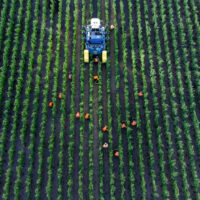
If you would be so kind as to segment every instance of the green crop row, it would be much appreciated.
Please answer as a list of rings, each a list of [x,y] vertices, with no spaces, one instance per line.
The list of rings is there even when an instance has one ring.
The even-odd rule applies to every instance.
[[[120,108],[119,97],[119,93],[117,93],[116,96],[117,115],[118,126],[119,144],[118,149],[120,157],[119,155],[119,157],[120,163],[119,161],[120,174],[121,192],[121,199],[123,199],[125,191],[124,185],[125,183],[125,178],[123,170],[124,170],[123,154],[122,142],[122,138],[121,134],[122,134],[120,123]],[[118,42],[117,40],[118,36],[118,32],[116,16],[117,16],[116,6],[116,2],[117,1],[113,0],[113,4],[114,20],[114,24],[115,28],[114,32],[115,44],[115,58],[116,76],[116,86],[119,90],[119,78],[120,80],[119,73],[119,68],[118,55],[119,57]]]
[[[112,122],[111,111],[112,113],[111,106],[111,82],[110,78],[111,76],[110,69],[111,71],[110,57],[108,56],[107,67],[106,65],[107,75],[106,77],[107,81],[107,87],[108,101],[107,106],[108,104],[108,123],[109,131],[108,135],[109,153],[109,162],[110,170],[109,168],[110,176],[110,196],[112,200],[116,198],[114,198],[114,193],[116,189],[114,183],[113,163],[113,153],[112,149],[113,149],[112,132]],[[109,0],[105,0],[105,24],[108,24],[109,26],[109,17],[108,12],[109,14],[109,9],[112,10],[112,8],[113,7],[109,7]],[[107,46],[108,54],[109,56],[110,54],[110,41],[108,41]],[[110,5],[112,6],[112,4]]]
[[[106,65],[106,69],[107,91],[108,96],[107,99],[108,103],[107,101],[108,108],[107,106],[108,116],[108,123],[109,131],[108,135],[109,153],[109,168],[110,178],[110,197],[111,199],[115,199],[114,197],[114,193],[116,189],[114,183],[115,185],[114,180],[113,165],[113,147],[112,132],[112,122],[111,111],[112,113],[111,106],[111,79],[110,81],[111,73],[110,74],[111,67],[110,60],[110,56],[108,56],[107,64]],[[109,8],[109,0],[105,0],[105,24],[109,25],[109,9],[112,10],[112,7]],[[108,55],[110,55],[110,41],[107,42],[107,47]]]
[[[152,151],[153,151],[153,145],[151,137],[152,133],[150,125],[151,124],[150,119],[150,112],[148,108],[149,106],[148,100],[147,87],[146,78],[144,72],[144,65],[142,65],[142,69],[141,69],[143,73],[142,74],[143,81],[144,99],[145,112],[146,122],[146,127],[148,142],[149,149],[150,167],[150,172],[152,180],[153,190],[153,195],[155,199],[158,195],[157,192],[157,188],[155,180],[156,177],[154,167],[154,155]],[[127,55],[125,50],[123,57],[123,58],[125,65],[124,76],[125,74],[125,96],[128,97],[128,85],[127,87],[128,82],[128,78],[127,59]],[[124,49],[128,50],[126,48],[126,37],[124,29],[124,18],[123,13],[124,7],[123,9],[123,5],[121,2],[122,18],[122,31],[124,46],[122,43],[123,49]],[[129,152],[134,151],[129,139],[128,145],[129,143]],[[128,119],[130,119],[130,116],[128,112],[127,112],[126,117]],[[128,134],[130,137],[131,133],[131,130],[128,129]],[[129,109],[127,102],[126,105],[126,110],[128,111]],[[134,167],[133,166],[133,162],[130,162],[130,166]],[[129,155],[130,160],[128,161],[131,161],[131,155]],[[141,56],[141,60],[145,58]],[[137,120],[142,120],[139,118],[137,118]],[[133,177],[133,173],[132,175],[130,174],[131,177]],[[132,193],[132,199],[133,197],[134,193],[133,195]],[[138,41],[141,42],[142,40]],[[141,62],[142,64],[144,63],[142,62]],[[134,94],[137,95],[137,93]],[[132,171],[133,170],[129,171],[132,172]],[[134,185],[133,182],[132,185]],[[133,187],[134,186],[130,187],[133,188]],[[128,103],[128,98],[127,101]]]
[[[104,192],[103,188],[104,182],[104,172],[103,165],[104,167],[103,161],[104,163],[103,156],[103,150],[102,146],[104,142],[103,139],[103,134],[106,134],[102,132],[102,127],[104,126],[103,122],[102,118],[103,120],[103,93],[102,95],[103,87],[102,74],[101,67],[103,67],[103,63],[101,66],[99,62],[98,65],[98,76],[100,77],[99,84],[98,100],[99,104],[98,110],[99,128],[99,177],[100,191],[100,195],[99,199],[104,199]],[[98,18],[103,20],[103,14],[101,14],[105,12],[105,10],[102,10],[103,2],[105,1],[102,1],[98,0],[97,5],[97,16]],[[105,23],[105,22],[106,21],[102,22]],[[105,170],[107,170],[106,168]]]
[[[129,91],[128,84],[128,76],[127,57],[127,46],[126,48],[127,40],[127,35],[125,32],[125,19],[124,6],[123,2],[120,2],[120,13],[121,17],[122,33],[122,42],[123,56],[124,74],[124,82],[125,87],[124,89],[125,101],[126,115],[127,125],[129,125],[129,124],[128,120],[130,119],[129,104],[129,100],[128,98],[130,90]],[[129,166],[129,175],[131,191],[131,198],[133,199],[135,198],[135,194],[134,183],[135,180],[133,172],[133,168],[134,164],[132,158],[133,147],[131,143],[130,137],[132,132],[130,128],[128,126],[127,131],[128,148]]]
[[[4,42],[4,46],[5,46],[3,54],[3,62],[1,67],[0,76],[0,86],[1,84],[0,91],[0,108],[2,108],[2,104],[6,77],[9,67],[8,68],[9,64],[11,51],[13,36],[13,30],[15,26],[15,20],[14,22],[15,16],[16,13],[18,15],[20,11],[16,12],[16,10],[17,5],[17,1],[16,0],[12,0],[11,2],[11,6],[9,14],[9,19],[7,23],[6,36],[6,38]],[[2,33],[3,31],[2,29],[5,28],[3,25],[4,22],[2,22],[2,28],[0,33],[0,50],[2,47],[3,37]],[[7,18],[6,14],[5,16],[1,16],[4,18]],[[18,22],[16,23],[21,23],[21,20]],[[19,18],[18,19],[19,21]]]
[[[198,57],[197,50],[200,50],[200,47],[195,48],[195,44],[196,42],[198,46],[200,43],[199,34],[200,36],[200,26],[198,21],[197,18],[195,10],[192,12],[193,14],[192,19],[190,17],[192,16],[189,5],[188,0],[183,0],[185,1],[182,1],[184,13],[185,15],[185,26],[187,30],[187,39],[185,36],[185,41],[188,41],[189,45],[189,47],[191,63],[189,63],[189,68],[191,69],[191,73],[195,76],[195,82],[197,95],[199,98],[200,94],[200,82],[199,77],[200,73],[198,70],[198,62],[197,55]],[[193,111],[191,112],[195,112],[195,108],[194,105],[191,104]],[[193,36],[196,34],[197,39],[198,40],[194,41]],[[194,3],[192,0],[191,5],[192,3],[192,8],[195,9]],[[197,131],[197,127],[199,129],[197,125],[197,123],[194,124]],[[193,26],[196,32],[196,33],[193,33]],[[192,20],[193,19],[194,20],[194,24],[192,24]],[[191,102],[193,102],[193,96],[191,99]],[[180,23],[183,23],[183,19],[182,22]]]
[[[93,117],[92,113],[93,103],[93,80],[92,75],[93,69],[92,71],[93,64],[94,63],[90,62],[89,67],[89,75],[90,73],[89,83],[90,87],[89,92],[89,106],[90,110],[89,112],[90,116],[89,133],[89,199],[94,199],[94,195],[93,190],[94,192],[93,179],[93,146]],[[92,16],[93,7],[92,2],[91,0],[90,2],[90,6],[89,10],[90,12],[90,16]]]
[[[100,125],[99,132],[99,176],[100,182],[99,180],[100,186],[100,198],[98,199],[103,199],[103,193],[104,195],[103,188],[103,181],[104,177],[103,168],[103,161],[104,163],[103,156],[103,147],[102,149],[103,141],[103,134],[106,134],[104,133],[103,133],[101,128],[104,126],[102,118],[103,118],[103,108],[102,103],[103,105],[102,89],[102,85],[103,83],[101,77],[102,77],[101,66],[98,62],[98,76],[100,77],[99,84],[99,90],[98,94],[99,96],[98,100],[99,104],[98,111],[99,127]]]
[[[45,79],[44,77],[45,83],[43,92],[42,96],[43,94],[42,111],[42,117],[41,128],[39,133],[40,141],[39,139],[38,156],[38,163],[37,175],[38,177],[36,183],[37,185],[35,189],[35,197],[36,199],[40,199],[40,197],[41,193],[40,193],[42,185],[42,177],[44,161],[43,159],[44,151],[45,128],[46,126],[47,121],[48,103],[48,98],[50,83],[50,68],[52,60],[52,54],[53,40],[52,42],[53,36],[53,22],[54,24],[53,16],[55,8],[54,6],[54,2],[52,1],[51,0],[50,17],[50,24],[48,41],[47,46],[48,46],[47,53],[47,62],[45,67],[46,69]],[[28,175],[26,180],[26,184],[29,186],[25,188],[27,189],[26,190],[27,194],[30,194],[30,184],[31,180],[32,166],[30,166],[28,170]]]
[[[42,66],[43,59],[44,45],[43,40],[44,42],[45,32],[46,21],[47,5],[47,1],[43,1],[42,14],[42,19],[41,26],[40,37],[39,41],[40,43],[38,51],[39,54],[37,58],[37,69],[35,81],[34,95],[33,106],[33,111],[31,115],[30,137],[30,143],[28,148],[30,152],[29,157],[29,162],[28,175],[26,181],[27,187],[26,189],[27,193],[27,197],[30,198],[30,191],[33,166],[34,161],[35,149],[34,151],[35,145],[35,139],[37,123],[37,117],[39,109],[39,103],[40,89],[41,77],[40,79]],[[24,163],[25,151],[25,142],[26,134],[28,126],[26,120],[24,120],[21,131],[21,136],[20,136],[23,147],[21,151],[19,153],[19,160],[18,181],[18,189],[20,186],[20,181],[22,170],[20,166]],[[24,108],[26,109],[25,113],[28,113],[28,106]],[[19,194],[18,193],[18,198],[20,198]],[[30,95],[30,90],[28,95]],[[27,116],[27,114],[24,115]]]
[[[195,71],[196,80],[195,81],[197,88],[197,93],[199,98],[200,94],[200,84],[199,79],[200,73],[198,72],[198,68],[197,59],[194,57],[197,56],[200,51],[200,24],[198,19],[197,10],[198,10],[196,5],[195,4],[194,0],[189,0],[190,4],[189,4],[192,10],[192,13],[190,15],[192,22],[188,17],[189,23],[189,24],[193,24],[191,23],[194,22],[193,28],[194,26],[193,36],[194,34],[196,35],[196,39],[197,47],[198,52],[194,52],[197,50],[195,48],[191,48],[190,50],[192,53],[192,62],[195,64],[190,65],[191,69]],[[191,38],[192,33],[191,32],[193,29],[187,31],[190,31],[190,37],[191,39],[190,44],[193,44],[192,37]],[[188,9],[188,7],[186,12],[189,13]],[[192,29],[191,25],[190,26]],[[187,2],[188,4],[188,1]]]
[[[3,7],[1,12],[0,23],[0,49],[2,49],[3,41],[4,32],[6,24],[6,20],[8,19],[7,17],[9,5],[9,0],[5,0],[3,4]]]
[[[48,164],[48,179],[46,187],[47,197],[49,199],[51,199],[52,191],[52,177],[53,159],[55,143],[55,133],[56,135],[55,128],[56,116],[57,112],[57,108],[58,82],[59,73],[60,65],[60,58],[61,38],[61,29],[62,11],[63,1],[61,0],[59,2],[58,14],[58,18],[56,34],[56,45],[55,56],[56,54],[55,61],[53,71],[54,77],[53,84],[52,97],[52,101],[54,104],[52,110],[52,116],[51,133],[49,141],[49,147],[48,145],[49,152],[49,156],[47,160]]]
[[[79,157],[79,186],[78,190],[79,198],[82,199],[83,199],[83,149],[84,131],[84,119],[85,118],[81,117],[80,122],[80,140]],[[82,54],[81,53],[80,63],[81,61],[80,68],[81,69],[80,76],[80,95],[81,99],[80,106],[80,113],[84,113],[84,84],[88,84],[84,82],[84,63]],[[82,24],[85,24],[85,20],[86,4],[85,6],[86,2],[85,0],[83,1],[82,2]],[[84,42],[82,39],[81,45],[81,49],[79,52],[79,53],[81,52],[82,53],[83,48],[84,50]]]
[[[170,94],[171,92],[170,101],[172,106],[172,110],[174,125],[175,130],[178,149],[179,161],[181,164],[181,171],[183,179],[185,191],[188,190],[188,183],[187,183],[184,159],[184,155],[183,146],[181,139],[181,129],[177,126],[179,119],[177,115],[177,105],[175,100],[176,96],[175,89],[173,86],[173,82],[172,65],[170,56],[168,40],[166,22],[166,15],[164,14],[165,10],[164,11],[164,6],[163,2],[160,2],[160,6],[161,16],[162,25],[161,27],[163,32],[164,44],[164,49],[166,57],[168,69],[169,82],[170,86]],[[179,197],[179,188],[173,186],[174,192],[176,199]],[[156,12],[157,8],[154,1],[153,8],[153,12],[155,16],[155,20],[157,20],[156,17]],[[160,43],[157,43],[159,48],[161,50]],[[156,21],[156,25],[154,28],[158,27],[158,25]],[[158,39],[158,32],[156,32],[157,36],[156,36]],[[188,198],[189,196],[188,192],[186,196]]]
[[[112,200],[116,198],[114,198],[114,193],[116,189],[114,183],[113,163],[113,149],[112,132],[112,119],[111,114],[112,110],[111,105],[111,99],[110,90],[111,92],[110,83],[110,60],[108,57],[107,66],[107,71],[108,69],[107,77],[107,83],[108,89],[107,87],[108,97],[108,121],[109,133],[108,137],[109,151],[109,161],[110,171],[109,169],[110,175],[110,196]]]
[[[63,154],[64,148],[63,150],[64,144],[65,125],[66,113],[66,84],[67,78],[68,60],[68,43],[69,31],[69,27],[70,17],[69,19],[70,11],[70,1],[67,1],[66,4],[66,9],[65,26],[65,30],[66,28],[65,35],[65,44],[64,46],[65,58],[63,66],[62,85],[62,91],[63,97],[61,103],[61,112],[62,110],[61,116],[61,120],[60,118],[61,124],[61,129],[59,134],[60,139],[60,143],[59,144],[60,150],[58,155],[59,157],[59,161],[58,176],[58,199],[63,199],[62,195],[63,189],[62,191],[63,176],[62,177],[63,169]]]
[[[19,66],[20,66],[18,72],[19,75],[16,87],[17,90],[15,98],[14,107],[15,114],[14,115],[14,122],[16,122],[19,109],[20,96],[23,82],[21,81],[23,80],[22,78],[23,76],[25,63],[23,62],[25,58],[26,52],[25,54],[28,41],[28,37],[30,25],[31,15],[31,1],[29,0],[27,3],[27,7],[25,23],[25,30],[23,34],[23,38],[24,38],[22,46],[21,56],[21,60]],[[24,140],[23,136],[20,136],[22,147],[23,150],[21,151],[19,151],[18,166],[16,167],[17,177],[14,184],[14,192],[17,200],[18,199],[19,199],[20,190],[20,186],[21,180],[20,180],[22,169],[23,164],[24,162],[24,158],[23,153],[24,149]]]
[[[0,151],[1,155],[0,162],[0,176],[2,176],[2,161],[4,154],[5,143],[7,139],[6,134],[9,124],[9,114],[11,110],[11,100],[12,92],[14,85],[15,76],[16,70],[16,59],[19,49],[19,40],[18,42],[21,32],[21,23],[23,11],[23,7],[19,9],[18,14],[18,22],[15,29],[15,34],[13,51],[12,58],[11,57],[10,74],[11,74],[8,80],[8,90],[7,94],[8,98],[5,102],[5,107],[3,113],[4,119],[3,117],[2,127],[1,142]],[[23,6],[24,1],[22,1],[21,0],[20,5]]]
[[[7,135],[6,134],[8,128],[9,120],[9,115],[11,108],[11,101],[12,91],[14,84],[15,75],[16,67],[16,59],[19,49],[19,39],[21,32],[21,26],[22,16],[24,8],[24,0],[20,1],[20,7],[18,11],[18,24],[16,25],[15,32],[14,44],[12,57],[11,60],[10,72],[11,74],[8,80],[8,90],[7,94],[8,98],[5,103],[4,115],[3,124],[3,134]],[[10,147],[8,152],[9,156],[8,169],[6,173],[6,181],[4,187],[4,193],[3,198],[5,198],[5,199],[9,197],[10,179],[11,175],[13,160],[15,146],[16,136],[15,134],[12,134],[10,139],[11,143],[11,147]]]
[[[101,128],[104,126],[102,118],[103,118],[103,99],[102,92],[103,84],[102,77],[101,66],[99,62],[98,65],[98,76],[100,77],[99,84],[98,101],[98,105],[99,103],[98,111],[99,127],[99,176],[100,194],[99,199],[104,199],[104,195],[103,197],[104,192],[103,188],[104,178],[103,161],[104,163],[103,156],[103,147],[102,149],[103,141],[103,133]],[[102,19],[102,12],[105,12],[105,10],[102,10],[102,7],[103,1],[98,0],[97,5],[97,17],[100,19]]]
[[[174,150],[172,146],[172,142],[171,135],[169,127],[169,119],[170,117],[168,113],[168,108],[166,102],[166,91],[164,77],[164,71],[162,68],[163,64],[163,60],[161,58],[161,49],[158,45],[157,51],[158,63],[158,70],[160,79],[161,97],[161,103],[163,115],[165,134],[165,136],[167,140],[168,150],[169,148],[168,155],[169,163],[171,175],[171,178],[173,182],[173,186],[175,198],[177,199],[178,197],[176,177],[175,167],[176,163],[174,159],[173,161]],[[157,39],[157,43],[159,41],[158,37]],[[146,27],[147,31],[149,30],[147,29],[148,25]],[[150,35],[150,33],[147,34]],[[149,51],[151,51],[150,49]],[[150,41],[150,38],[149,39]]]
[[[192,117],[194,128],[195,128],[197,145],[198,149],[198,153],[200,156],[200,143],[199,141],[200,137],[200,133],[199,120],[196,113],[196,104],[194,99],[195,97],[195,92],[192,85],[191,78],[192,74],[196,77],[195,82],[196,80],[197,92],[198,96],[200,95],[199,90],[200,92],[200,84],[198,66],[196,54],[196,48],[194,48],[194,44],[192,28],[192,23],[190,19],[190,15],[191,15],[189,6],[188,5],[188,1],[186,0],[183,1],[184,6],[184,10],[186,18],[186,26],[188,33],[188,35],[187,39],[185,34],[185,42],[186,44],[186,40],[189,42],[190,48],[189,50],[184,47],[184,52],[186,52],[186,56],[185,57],[183,56],[184,62],[183,60],[184,64],[186,60],[189,56],[189,51],[190,49],[191,59],[191,63],[188,63],[187,69],[186,67],[185,70],[188,75],[186,81],[188,85],[189,93],[192,96],[188,99],[190,99],[190,110]],[[181,17],[180,26],[183,24],[183,20]],[[191,75],[189,68],[193,68],[193,70]]]
[[[14,23],[13,18],[14,20],[16,5],[16,0],[13,0],[11,3],[12,5],[10,9],[9,16],[10,19],[7,24],[6,35],[5,46],[3,54],[3,60],[0,73],[0,86],[1,84],[0,91],[0,105],[1,111],[3,106],[2,102],[3,100],[4,88],[6,77],[7,72],[9,67],[8,67],[10,59],[9,58],[10,53],[11,49],[11,45],[13,33]],[[0,137],[1,144],[0,145],[0,177],[2,173],[2,161],[4,153],[5,143],[7,138],[6,137],[6,131],[8,127],[8,120],[4,120],[3,125],[2,123],[3,128],[2,129],[2,133]],[[1,16],[3,17],[1,23],[0,37],[0,41],[4,40],[3,39],[3,35],[2,37],[4,26],[3,24],[5,23],[3,19],[7,17],[5,16]],[[8,111],[5,111],[6,112],[10,111],[9,110],[10,108],[5,107],[6,110],[8,109]],[[18,30],[16,31],[20,32],[21,31],[17,28]],[[5,3],[5,7],[7,6]],[[18,22],[21,23],[21,22],[22,21]]]
[[[172,39],[172,43],[174,50],[175,63],[176,67],[178,83],[179,94],[180,98],[180,102],[183,120],[184,135],[185,135],[187,141],[187,145],[190,156],[190,159],[194,154],[194,152],[193,147],[191,142],[190,131],[190,125],[187,121],[188,117],[188,109],[184,100],[184,89],[182,80],[181,75],[181,70],[180,72],[181,66],[180,59],[178,50],[177,49],[178,45],[176,39],[177,34],[171,34]],[[199,198],[199,194],[197,191],[198,186],[200,181],[196,180],[194,173],[196,172],[194,164],[194,162],[191,162],[193,169],[190,169],[193,171],[194,185],[197,197],[197,199]],[[190,72],[188,70],[188,62],[186,62],[186,59],[187,55],[186,54],[187,52],[184,46],[183,48],[183,56],[187,79],[190,78],[187,76],[190,76]],[[182,47],[184,43],[184,39],[182,34],[183,29],[183,25],[181,21],[178,33],[180,37],[181,41],[181,42]],[[179,5],[176,5],[177,10],[176,10],[179,20],[181,20],[180,13],[179,9],[180,11]],[[171,7],[168,7],[170,16],[174,15],[173,14],[173,11]],[[188,190],[184,190],[185,196],[189,198],[189,194],[190,195]],[[175,28],[173,24],[172,25],[173,21],[171,21],[170,26],[171,30],[175,30]],[[192,94],[191,83],[188,83],[190,88],[190,97]],[[194,111],[193,113],[193,121],[195,117],[196,118]],[[183,181],[184,185],[188,184],[186,182],[186,181]],[[192,122],[195,123],[195,121]]]
[[[72,194],[73,176],[73,170],[74,162],[73,158],[74,146],[74,126],[75,122],[74,118],[75,110],[75,80],[76,82],[75,78],[73,78],[71,86],[71,92],[72,90],[71,98],[71,102],[70,125],[70,133],[69,138],[68,155],[69,153],[68,168],[69,169],[68,176],[68,198],[71,199],[73,198]],[[78,18],[77,13],[78,15],[77,9],[78,5],[78,1],[74,1],[74,7],[75,7],[74,11],[74,15],[73,32],[73,46],[72,65],[72,73],[75,77],[76,71],[76,42],[77,26],[77,22]]]
[[[109,148],[109,152],[110,174],[110,196],[112,200],[115,199],[114,194],[114,193],[116,189],[114,180],[115,178],[113,171],[114,166],[113,163],[113,146],[112,131],[113,133],[112,126],[112,118],[111,114],[112,110],[111,103],[111,68],[110,57],[108,57],[107,68],[107,82],[108,106],[108,123],[109,131],[108,140]],[[112,2],[110,0],[106,0],[105,3],[106,10],[105,14],[106,20],[106,24],[110,25],[109,24],[109,14],[108,16],[109,11],[113,10]],[[108,52],[110,52],[110,46],[111,42],[109,40],[107,49],[108,47]],[[110,15],[110,21],[113,16]],[[109,2],[110,4],[111,7],[109,7]],[[110,55],[110,54],[111,53],[107,54]],[[114,34],[113,32],[112,34]]]
[[[141,131],[141,122],[139,110],[140,110],[139,100],[138,95],[135,95],[136,111],[137,129],[138,140],[139,156],[140,161],[139,163],[139,167],[141,178],[142,197],[144,199],[146,199],[146,185],[144,175],[145,175],[144,162],[143,152],[142,147],[143,139]],[[136,11],[138,18],[137,22],[138,32],[138,37],[139,47],[140,57],[141,67],[143,86],[144,93],[146,93],[146,86],[144,82],[145,77],[144,76],[144,54],[143,43],[142,34],[141,19],[140,4],[138,0],[136,2]],[[135,94],[137,94],[138,88],[137,79],[137,75],[136,77],[137,72],[135,68],[135,65],[133,65],[133,69],[134,85]],[[134,48],[133,44],[132,47],[132,53],[134,49]],[[132,58],[134,56],[133,52],[132,54]],[[133,64],[135,64],[135,61],[133,61]],[[133,40],[133,37],[130,38]],[[130,26],[131,28],[131,25]]]
[[[15,198],[18,199],[20,199],[20,193],[21,175],[24,163],[25,155],[25,141],[26,133],[27,129],[26,120],[23,120],[23,126],[20,131],[20,140],[22,147],[20,151],[19,149],[18,156],[18,165],[16,169],[17,173],[17,178],[14,185]],[[29,26],[31,14],[31,1],[28,1],[27,4],[27,13],[25,21],[26,28],[25,26],[25,33],[23,34],[27,34],[27,35],[24,35],[25,40],[23,45],[28,42],[28,34]],[[16,100],[20,102],[20,94],[16,95]],[[17,118],[19,117],[17,117],[19,110],[13,115]],[[13,130],[14,130],[15,133],[17,130],[17,124]],[[20,90],[23,89],[20,86]],[[38,14],[36,11],[37,15],[35,16],[38,16]],[[20,81],[19,84],[21,84]],[[18,105],[20,104],[18,103],[17,103]],[[18,96],[18,100],[17,98]],[[23,115],[22,117],[24,117]]]
[[[174,153],[174,148],[173,150],[172,144],[171,137],[169,133],[170,131],[168,127],[169,127],[169,123],[167,122],[169,118],[169,116],[166,120],[164,117],[165,123],[165,125],[167,140],[169,147],[169,155],[168,153],[169,162],[171,173],[171,178],[173,182],[174,198],[177,199],[178,199],[179,192],[176,180],[176,177],[177,175],[175,171],[175,165],[176,165],[175,161],[172,160],[172,157]],[[161,70],[164,62],[161,56],[161,45],[160,43],[158,30],[157,26],[157,22],[154,23],[156,35],[155,41],[156,39],[156,49],[158,64],[159,73],[160,77],[161,95],[161,99],[164,101],[166,98],[164,94],[166,90],[164,83],[165,83],[164,78],[164,72],[165,71]],[[151,60],[153,57],[153,55],[151,55],[152,49],[150,44],[150,40],[151,30],[147,28],[146,28],[148,44],[149,45],[148,52],[151,56]],[[163,109],[166,107],[162,101],[163,113],[165,115],[167,115],[167,109]],[[157,16],[155,11],[155,4],[153,8],[154,8],[153,19],[154,19],[154,21]],[[155,72],[155,70],[153,69],[151,70],[154,70],[152,77],[154,78],[154,87],[156,86],[155,83],[156,77],[154,76]],[[146,23],[146,27],[148,27],[150,23]],[[145,3],[146,11],[147,13],[147,6]],[[154,99],[156,96],[157,95],[154,95]],[[153,68],[153,64],[151,67]]]
[[[4,197],[6,200],[9,196],[10,190],[9,192],[10,186],[10,181],[12,173],[12,168],[14,155],[16,142],[17,135],[18,121],[18,114],[20,102],[19,97],[20,99],[20,96],[18,92],[20,92],[19,90],[21,89],[22,83],[18,81],[19,85],[17,84],[18,87],[17,88],[16,96],[14,104],[14,119],[13,117],[14,122],[11,131],[11,146],[8,153],[9,155],[9,164],[8,162],[9,167],[6,173],[6,182],[4,186]],[[22,13],[18,15],[18,16],[22,18],[23,10],[23,2],[21,2],[20,7],[18,11]],[[20,63],[20,68],[21,66],[23,70],[24,65],[23,61],[21,62]],[[22,53],[24,54],[25,49],[23,47],[22,49]],[[18,24],[17,30],[20,31],[19,26]],[[22,121],[25,121],[25,118],[22,118]],[[22,117],[24,113],[25,112],[22,112]],[[19,31],[19,36],[17,37],[20,37],[20,33]],[[18,21],[21,22],[21,19]],[[26,35],[28,32],[25,32]],[[32,66],[31,63],[30,66]],[[21,75],[20,72],[19,74]],[[27,31],[27,29],[25,30]],[[23,59],[23,55],[22,56]],[[33,60],[33,57],[32,58]],[[6,121],[6,118],[5,119]]]
[[[188,52],[188,50],[185,45],[186,45],[186,34],[184,31],[183,19],[182,18],[180,12],[181,7],[180,9],[179,1],[178,0],[175,4],[176,11],[175,11],[177,14],[179,22],[178,31],[178,36],[180,39],[180,43],[182,47],[182,61],[184,64],[185,80],[188,86],[189,100],[190,104],[189,107],[189,111],[191,115],[193,124],[196,134],[196,139],[198,151],[198,154],[200,151],[200,136],[199,121],[197,117],[196,110],[196,104],[194,100],[194,91],[192,86],[191,77],[191,73],[189,69]],[[197,190],[196,191],[197,193]]]
[[[89,143],[89,199],[93,199],[93,124],[92,126],[93,122],[93,118],[91,109],[90,110],[90,116],[89,133],[89,139],[88,137]],[[91,108],[92,108],[93,104],[93,98],[92,96],[93,92],[92,94],[93,88],[93,79],[91,75],[90,77],[89,81],[90,87],[89,95],[90,93],[89,102],[89,108]],[[90,71],[89,69],[89,74],[92,74],[92,61],[89,65]]]

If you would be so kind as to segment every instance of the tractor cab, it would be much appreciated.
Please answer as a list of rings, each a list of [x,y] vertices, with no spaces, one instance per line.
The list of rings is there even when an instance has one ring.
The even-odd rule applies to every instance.
[[[85,27],[85,32],[83,32],[85,35],[85,43],[84,58],[84,62],[88,63],[89,61],[89,56],[90,54],[93,55],[95,62],[97,61],[98,63],[98,55],[102,55],[102,62],[105,63],[106,63],[107,59],[106,42],[107,39],[109,39],[105,36],[109,33],[106,32],[106,27],[102,26],[101,23],[100,19],[96,18],[92,18],[90,21],[90,24]]]

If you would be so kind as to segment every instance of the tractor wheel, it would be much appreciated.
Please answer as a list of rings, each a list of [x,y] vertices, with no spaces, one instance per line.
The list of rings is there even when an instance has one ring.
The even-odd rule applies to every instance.
[[[85,49],[84,52],[84,61],[85,63],[89,63],[89,50]]]
[[[103,51],[102,52],[102,63],[106,63],[107,61],[107,51],[105,50]]]

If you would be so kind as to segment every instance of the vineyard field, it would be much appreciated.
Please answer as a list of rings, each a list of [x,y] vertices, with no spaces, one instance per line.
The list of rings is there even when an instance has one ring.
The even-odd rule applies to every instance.
[[[200,2],[196,0],[73,0],[0,0],[0,7],[0,191],[0,199],[7,200],[44,199],[53,200],[99,199],[140,200],[200,200],[200,14]],[[114,27],[109,33],[109,39],[106,44],[108,54],[107,63],[95,62],[91,59],[89,63],[84,63],[84,53],[85,43],[82,32],[84,27],[92,17],[102,19],[103,26]],[[94,80],[95,75],[99,78],[98,82]],[[107,142],[108,147],[104,148]]]

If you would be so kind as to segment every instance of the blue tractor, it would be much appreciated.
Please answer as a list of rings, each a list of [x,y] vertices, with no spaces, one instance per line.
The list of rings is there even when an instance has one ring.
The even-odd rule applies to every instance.
[[[108,32],[106,30],[107,26],[105,27],[101,25],[101,20],[97,18],[92,18],[89,25],[83,27],[85,31],[83,33],[85,37],[84,36],[85,44],[84,57],[84,61],[85,63],[89,63],[90,58],[90,54],[93,55],[94,61],[94,62],[98,62],[99,60],[99,55],[101,55],[102,64],[107,62],[106,39],[107,41],[108,39],[108,36],[107,38]]]

